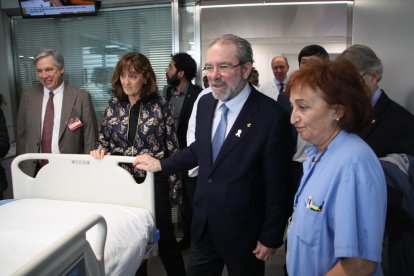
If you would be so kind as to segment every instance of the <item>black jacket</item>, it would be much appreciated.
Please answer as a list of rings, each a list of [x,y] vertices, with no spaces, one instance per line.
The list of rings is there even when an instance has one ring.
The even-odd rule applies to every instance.
[[[182,106],[179,117],[179,123],[177,129],[177,136],[179,144],[180,149],[185,148],[187,144],[186,136],[188,127],[188,122],[191,115],[193,106],[199,94],[203,89],[198,86],[190,83],[188,88],[187,93]],[[166,93],[166,98],[169,103],[172,96],[172,92],[173,86],[168,86]]]
[[[414,156],[414,116],[408,111],[400,105],[392,100],[382,91],[381,95],[373,109],[373,116],[370,122],[361,130],[356,133],[374,150],[374,151],[378,157],[383,157],[388,154],[399,153],[409,154]]]
[[[3,158],[8,152],[10,148],[9,137],[6,123],[3,111],[0,108],[0,158]],[[7,181],[5,172],[4,168],[0,165],[0,193],[6,190],[7,188]]]

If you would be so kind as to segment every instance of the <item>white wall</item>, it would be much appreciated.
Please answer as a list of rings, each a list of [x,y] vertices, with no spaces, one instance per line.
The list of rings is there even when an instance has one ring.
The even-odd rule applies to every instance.
[[[383,78],[380,85],[392,99],[399,103],[414,113],[414,7],[414,0],[354,0],[353,25],[352,40],[354,44],[363,44],[372,48],[383,62],[384,68]]]
[[[252,42],[252,47],[254,55],[254,65],[259,73],[259,84],[265,84],[275,78],[271,69],[271,61],[274,56],[281,55],[285,56],[288,60],[289,64],[289,69],[288,76],[292,73],[299,68],[298,58],[298,54],[302,48],[313,43],[308,41],[309,42],[295,43],[275,43],[273,44]],[[331,54],[337,54],[342,52],[346,47],[345,41],[341,42],[323,42],[319,41],[314,43],[321,45]]]
[[[302,48],[311,44],[318,44],[322,46],[331,54],[336,54],[342,52],[350,42],[349,35],[351,30],[348,26],[348,7],[345,3],[338,5],[310,5],[269,6],[218,8],[201,9],[201,64],[204,64],[205,53],[208,45],[214,38],[227,33],[233,33],[248,40],[252,45],[254,57],[254,65],[259,72],[259,84],[265,84],[274,78],[270,64],[273,57],[282,54],[288,58],[290,69],[288,75],[295,71],[298,67],[297,57]]]
[[[275,17],[267,29],[264,22],[268,22],[266,14],[258,17],[256,12],[242,13],[231,7],[230,11],[222,10],[213,13],[212,10],[203,10],[201,17],[202,41],[202,59],[205,55],[205,50],[209,41],[218,35],[231,32],[248,39],[252,44],[255,60],[255,66],[259,71],[261,84],[273,77],[270,68],[270,61],[273,56],[281,53],[288,55],[290,66],[290,72],[297,68],[297,54],[303,46],[310,44],[309,34],[313,35],[314,42],[324,46],[329,53],[340,53],[349,41],[339,40],[337,34],[344,34],[341,28],[331,22],[325,28],[318,20],[326,18],[322,23],[332,20],[339,16],[345,17],[339,13],[331,17],[323,15],[334,14],[330,9],[328,13],[323,14],[320,9],[309,12],[296,11],[286,16],[279,14],[277,8],[269,9],[269,13]],[[382,60],[384,65],[384,74],[380,85],[390,97],[414,113],[414,0],[354,0],[352,27],[352,43],[364,44],[372,48]],[[280,38],[292,36],[292,29],[296,32],[302,32],[306,35],[293,36],[291,43]],[[265,42],[259,38],[267,35],[274,38]],[[303,22],[307,23],[306,28],[299,27]],[[328,39],[322,37],[322,33],[327,34]],[[247,24],[253,19],[254,24]],[[305,38],[302,42],[299,38]],[[208,16],[203,16],[204,12]]]
[[[384,62],[384,77],[380,84],[390,97],[407,108],[414,114],[414,0],[355,0],[353,15],[352,42],[368,45],[372,48]],[[279,53],[292,54],[289,60],[291,67],[291,71],[297,66],[297,62],[293,55],[299,51],[292,46],[275,49],[269,49],[266,44],[258,45],[252,42],[254,49],[256,62],[261,78],[261,82],[271,77],[270,67],[268,58]],[[9,49],[5,46],[9,42],[3,39],[8,30],[1,19],[5,19],[3,14],[0,18],[0,65],[1,71],[10,74],[10,68],[6,66],[9,56]],[[18,8],[17,0],[0,0],[1,9]],[[336,41],[327,41],[325,45],[330,53],[341,51],[343,47],[335,46]],[[0,79],[0,87],[7,93],[9,89],[8,76],[3,73]],[[296,19],[308,20],[319,14],[315,13],[297,16]],[[256,26],[252,26],[252,31],[262,34],[263,28]],[[280,30],[280,24],[274,24],[272,30]],[[111,0],[104,0],[102,4],[111,3]],[[242,16],[244,20],[253,15]],[[232,25],[231,27],[238,27],[243,25]],[[202,41],[202,49],[206,46]],[[11,116],[8,111],[6,116]],[[205,56],[202,51],[201,56]],[[228,29],[222,31],[228,32]]]

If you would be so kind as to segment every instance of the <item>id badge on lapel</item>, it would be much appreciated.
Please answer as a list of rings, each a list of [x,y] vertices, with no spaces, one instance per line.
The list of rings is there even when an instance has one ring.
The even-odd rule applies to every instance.
[[[72,131],[76,130],[77,129],[82,126],[83,126],[83,125],[80,119],[78,118],[80,117],[75,117],[77,118],[73,118],[69,120],[68,124],[67,124],[69,129]]]

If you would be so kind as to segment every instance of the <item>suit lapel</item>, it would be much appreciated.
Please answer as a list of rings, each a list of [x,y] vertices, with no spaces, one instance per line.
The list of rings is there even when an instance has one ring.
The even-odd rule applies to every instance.
[[[377,102],[373,108],[373,113],[369,123],[365,126],[359,131],[358,130],[358,135],[363,139],[367,138],[372,132],[381,118],[385,110],[389,100],[388,96],[381,90],[382,93]]]
[[[210,93],[200,98],[200,100],[198,104],[196,120],[196,127],[195,136],[197,148],[197,154],[199,157],[202,156],[202,161],[199,160],[199,164],[201,162],[206,165],[204,167],[208,172],[211,168],[212,164],[212,157],[211,132],[215,108],[218,101],[213,98],[212,93]]]
[[[39,86],[39,88],[34,91],[34,97],[31,106],[30,114],[32,114],[33,118],[38,118],[40,119],[33,120],[34,125],[33,126],[37,133],[37,137],[41,138],[42,117],[42,115],[43,96],[44,96],[43,90],[43,86]]]
[[[252,90],[250,94],[240,112],[228,134],[226,137],[215,162],[213,165],[213,169],[218,166],[222,160],[226,158],[226,157],[243,139],[254,127],[256,123],[254,116],[258,109],[255,98],[259,92]]]
[[[66,129],[67,123],[71,120],[70,116],[76,99],[76,96],[70,88],[65,84],[63,96],[62,108],[59,135],[59,140],[60,140],[63,134]]]

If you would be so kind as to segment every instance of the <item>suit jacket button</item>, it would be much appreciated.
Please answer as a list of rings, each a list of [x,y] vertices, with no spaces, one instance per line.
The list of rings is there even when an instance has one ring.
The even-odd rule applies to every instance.
[[[210,184],[213,182],[211,178],[209,178],[208,181],[209,185]]]

